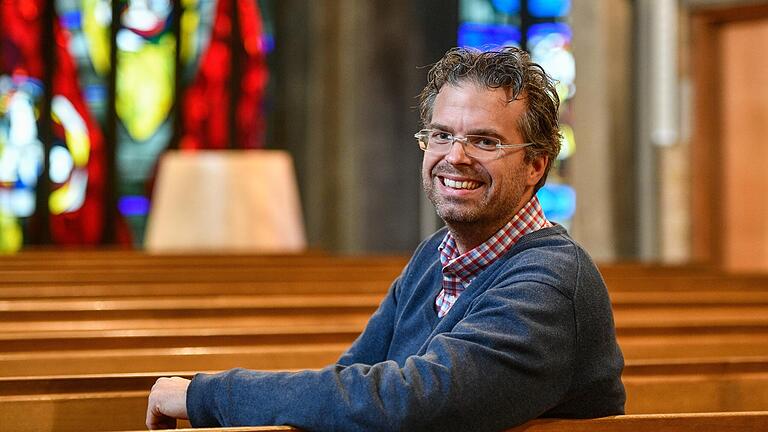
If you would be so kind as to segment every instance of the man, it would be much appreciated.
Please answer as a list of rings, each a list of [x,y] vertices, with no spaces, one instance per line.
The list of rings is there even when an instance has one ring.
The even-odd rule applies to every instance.
[[[147,427],[175,426],[175,418],[189,418],[194,426],[286,424],[309,430],[503,430],[537,417],[583,418],[622,414],[625,397],[620,377],[624,361],[616,342],[611,308],[602,278],[586,253],[558,226],[545,219],[535,195],[559,150],[558,99],[550,78],[518,48],[483,53],[465,49],[450,50],[429,72],[429,83],[421,94],[421,117],[426,128],[415,134],[424,153],[422,173],[424,189],[447,226],[422,243],[361,334],[336,364],[317,371],[265,372],[237,369],[214,375],[197,374],[191,382],[180,378],[160,379],[150,392]]]

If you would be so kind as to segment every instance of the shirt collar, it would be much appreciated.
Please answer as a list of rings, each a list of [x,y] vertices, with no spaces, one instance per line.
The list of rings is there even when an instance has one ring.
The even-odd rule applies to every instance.
[[[450,231],[446,234],[438,248],[440,252],[440,260],[443,267],[443,273],[451,273],[468,283],[473,278],[482,270],[497,260],[517,243],[520,238],[527,234],[552,225],[545,217],[538,198],[534,195],[513,217],[512,219],[487,240],[473,249],[460,255],[454,238]]]

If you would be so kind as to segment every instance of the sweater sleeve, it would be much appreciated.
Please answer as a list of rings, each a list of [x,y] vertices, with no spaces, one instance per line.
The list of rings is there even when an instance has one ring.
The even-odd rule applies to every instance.
[[[377,309],[368,321],[364,330],[337,362],[338,364],[347,366],[357,363],[372,364],[380,362],[386,359],[393,332],[397,304],[396,297],[397,288],[400,282],[400,276],[392,285]]]
[[[266,372],[236,369],[214,375],[197,374],[189,387],[187,404],[193,426],[290,425],[308,430],[499,430],[519,424],[541,415],[560,401],[570,385],[573,363],[575,329],[573,303],[550,285],[533,282],[521,282],[491,289],[476,298],[464,318],[449,332],[437,334],[419,354],[408,357],[402,365],[389,360],[371,364],[333,365],[317,371],[285,372]]]

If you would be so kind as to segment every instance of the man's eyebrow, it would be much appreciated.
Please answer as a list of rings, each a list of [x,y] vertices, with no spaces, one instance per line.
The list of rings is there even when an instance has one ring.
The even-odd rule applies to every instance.
[[[504,141],[505,137],[494,129],[486,128],[479,128],[470,130],[467,134],[472,135],[480,135],[492,137],[497,138]],[[437,123],[430,123],[428,126],[429,129],[435,129],[443,131],[450,133],[454,133],[454,129],[448,126]]]
[[[503,141],[505,138],[504,136],[493,129],[488,129],[481,128],[477,129],[473,129],[467,132],[468,135],[480,135],[492,137],[500,139]]]
[[[435,129],[451,133],[453,133],[453,129],[450,127],[437,123],[431,123],[427,125],[429,130],[430,129]]]

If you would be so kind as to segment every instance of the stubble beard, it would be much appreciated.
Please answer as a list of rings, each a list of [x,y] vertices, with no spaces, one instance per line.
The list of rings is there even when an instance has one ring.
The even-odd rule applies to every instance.
[[[437,215],[449,226],[469,228],[473,227],[480,228],[491,225],[501,227],[513,217],[515,210],[520,203],[525,189],[523,178],[524,172],[524,167],[520,166],[513,175],[508,178],[505,184],[499,185],[501,189],[511,191],[503,196],[491,196],[491,190],[487,189],[479,202],[474,205],[462,199],[441,196],[437,191],[435,183],[441,181],[433,174],[427,178],[423,178],[423,188],[428,198],[435,207]]]

